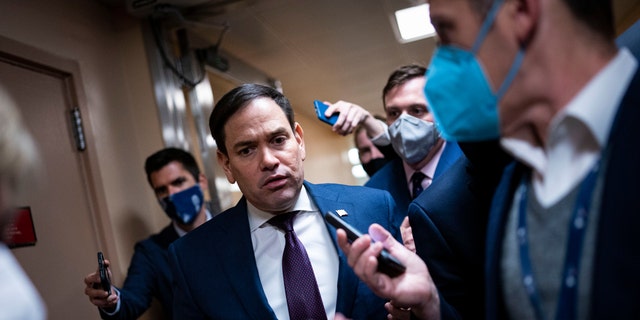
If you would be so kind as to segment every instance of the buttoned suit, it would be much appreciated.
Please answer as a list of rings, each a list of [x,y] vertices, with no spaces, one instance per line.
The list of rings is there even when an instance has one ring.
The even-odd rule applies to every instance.
[[[607,142],[609,150],[604,168],[604,184],[600,205],[593,265],[591,295],[589,309],[590,319],[627,319],[638,318],[640,311],[640,246],[638,235],[640,228],[640,202],[637,197],[640,193],[640,127],[640,72],[636,72],[621,102]],[[513,163],[506,169],[495,195],[489,220],[488,228],[486,265],[487,301],[487,319],[506,319],[506,313],[501,289],[500,262],[502,258],[502,242],[505,232],[505,226],[514,195],[523,175],[531,170],[519,163]]]
[[[174,317],[178,319],[276,319],[275,315],[267,300],[268,292],[263,291],[256,264],[250,232],[246,199],[242,198],[236,206],[227,210],[174,243],[170,248],[170,256],[172,272],[175,280],[174,289]],[[330,210],[343,209],[349,214],[342,219],[365,233],[371,223],[378,223],[386,228],[390,228],[390,220],[395,210],[395,204],[389,193],[362,187],[331,184],[313,184],[305,182],[305,186],[311,199],[323,214]],[[366,285],[359,280],[347,263],[346,258],[335,240],[335,228],[327,226],[339,257],[338,293],[336,311],[354,319],[385,319],[384,300],[374,295]]]

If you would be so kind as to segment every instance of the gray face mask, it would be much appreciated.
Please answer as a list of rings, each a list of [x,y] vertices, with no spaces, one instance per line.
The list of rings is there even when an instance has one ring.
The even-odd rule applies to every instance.
[[[389,126],[388,131],[393,148],[407,164],[412,165],[417,163],[424,159],[439,139],[439,133],[435,127],[434,123],[428,122],[403,113],[398,119]]]

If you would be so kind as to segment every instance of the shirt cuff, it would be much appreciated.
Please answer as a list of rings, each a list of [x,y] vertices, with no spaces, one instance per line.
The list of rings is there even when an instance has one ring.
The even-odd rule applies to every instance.
[[[102,308],[99,308],[107,315],[112,316],[118,313],[120,309],[121,303],[120,295],[120,291],[117,288],[113,287],[114,291],[115,291],[118,298],[117,302],[116,307],[113,312],[109,312]]]

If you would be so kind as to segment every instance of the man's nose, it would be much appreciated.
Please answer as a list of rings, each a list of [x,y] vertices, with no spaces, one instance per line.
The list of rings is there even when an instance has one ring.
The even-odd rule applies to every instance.
[[[273,150],[269,148],[265,148],[261,151],[260,155],[261,167],[264,170],[271,170],[275,168],[279,163],[279,160],[276,155],[274,150]]]

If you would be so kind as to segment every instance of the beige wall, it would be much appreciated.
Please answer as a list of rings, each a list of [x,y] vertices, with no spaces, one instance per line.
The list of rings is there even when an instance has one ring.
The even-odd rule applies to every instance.
[[[94,130],[87,133],[89,147],[94,148],[98,156],[96,183],[102,184],[106,206],[103,213],[108,214],[115,234],[109,238],[116,243],[116,253],[109,258],[114,262],[115,283],[121,283],[133,250],[132,242],[144,237],[167,223],[168,219],[159,214],[153,197],[148,188],[142,168],[142,164],[146,155],[162,146],[156,112],[141,34],[137,21],[118,15],[112,15],[108,9],[94,1],[77,1],[45,0],[41,1],[0,1],[0,35],[78,63],[85,99],[79,103],[85,103],[89,114],[84,116]],[[79,284],[84,275],[78,275]]]

